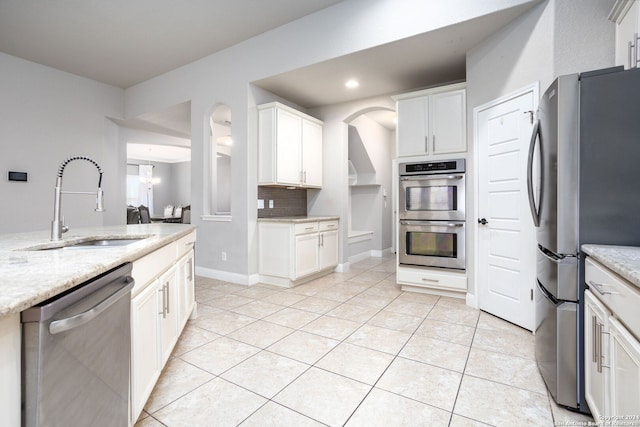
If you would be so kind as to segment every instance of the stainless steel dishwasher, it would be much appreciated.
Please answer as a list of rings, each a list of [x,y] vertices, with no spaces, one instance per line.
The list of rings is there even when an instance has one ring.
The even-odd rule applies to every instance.
[[[125,426],[129,425],[130,367],[130,308],[131,292],[134,282],[131,276],[132,263],[127,263],[21,313],[23,336],[22,397],[22,426]]]

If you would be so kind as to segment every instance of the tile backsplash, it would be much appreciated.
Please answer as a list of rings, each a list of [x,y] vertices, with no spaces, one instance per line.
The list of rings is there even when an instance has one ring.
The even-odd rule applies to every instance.
[[[280,217],[299,216],[307,216],[307,189],[289,189],[277,187],[258,186],[258,200],[264,200],[264,209],[258,209],[258,218]],[[273,201],[273,208],[269,208],[269,200]]]

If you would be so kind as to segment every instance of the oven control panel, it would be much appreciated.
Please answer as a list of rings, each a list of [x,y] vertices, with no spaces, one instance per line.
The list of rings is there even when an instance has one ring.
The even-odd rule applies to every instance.
[[[454,159],[456,160],[432,161],[427,162],[405,163],[400,164],[399,175],[417,175],[439,173],[465,173],[465,159]]]

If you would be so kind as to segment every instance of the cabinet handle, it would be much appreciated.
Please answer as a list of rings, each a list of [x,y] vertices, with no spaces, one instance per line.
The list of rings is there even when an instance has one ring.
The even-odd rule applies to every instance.
[[[592,318],[592,361],[593,363],[597,363],[598,353],[597,355],[596,344],[596,339],[597,319],[595,315],[593,315]]]
[[[306,183],[306,171],[304,171],[303,174],[303,183]]]
[[[428,150],[429,142],[429,136],[425,136],[425,153],[428,154],[429,154],[429,148]]]
[[[193,263],[192,259],[189,259],[188,264],[189,272],[188,277],[188,281],[191,282],[193,281]]]
[[[608,294],[611,295],[616,295],[620,294],[617,292],[607,291],[603,288],[606,286],[612,286],[606,284],[596,283],[592,281],[589,281],[589,286],[594,288],[599,294],[603,295],[603,296]]]
[[[632,53],[634,46],[633,42],[629,40],[628,45],[628,68],[632,68]]]
[[[596,363],[597,371],[599,373],[603,372],[602,371],[602,367],[601,350],[602,352],[601,343],[601,324],[596,321],[595,327],[596,333],[596,342],[595,340],[597,357]]]
[[[421,280],[427,282],[432,282],[437,283],[440,281],[436,279],[422,278],[421,279]]]
[[[638,46],[640,41],[640,37],[638,33],[635,33],[634,36],[634,41],[635,45],[634,54],[635,57],[634,68],[638,66],[638,64],[640,61],[640,55],[638,55]]]
[[[323,248],[324,244],[324,234],[322,234],[320,235],[321,241],[321,245]]]
[[[162,290],[157,291],[160,292],[162,295],[162,311],[157,314],[159,314],[163,316],[163,318],[166,318],[166,304],[165,299],[166,301],[165,292],[165,286],[163,285],[161,289]]]
[[[432,148],[432,154],[435,153],[436,137],[434,133],[433,137]]]

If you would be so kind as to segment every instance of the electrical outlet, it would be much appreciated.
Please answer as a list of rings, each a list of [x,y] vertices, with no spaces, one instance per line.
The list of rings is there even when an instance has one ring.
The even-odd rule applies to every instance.
[[[260,209],[264,209],[264,200],[262,199],[258,199],[257,202],[257,208]]]
[[[269,207],[270,209],[274,208],[274,200],[269,200]]]
[[[221,260],[223,261],[227,261],[227,253],[223,251],[222,253],[221,251]]]

